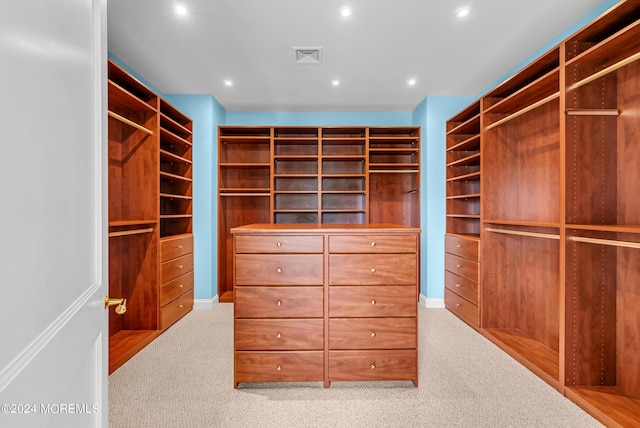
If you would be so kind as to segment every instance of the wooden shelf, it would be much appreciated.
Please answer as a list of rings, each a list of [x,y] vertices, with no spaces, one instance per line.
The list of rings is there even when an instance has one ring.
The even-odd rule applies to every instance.
[[[565,392],[567,397],[582,407],[602,421],[605,425],[610,426],[631,427],[640,425],[640,398],[631,398],[627,396],[614,386],[602,386],[598,387],[566,387]]]
[[[557,389],[561,390],[559,378],[559,356],[558,352],[551,349],[538,341],[515,329],[502,329],[486,328],[484,331],[486,337],[517,360]]]
[[[117,333],[109,337],[109,374],[113,373],[115,370],[121,366],[133,356],[156,338],[159,333],[155,330],[121,330]]]

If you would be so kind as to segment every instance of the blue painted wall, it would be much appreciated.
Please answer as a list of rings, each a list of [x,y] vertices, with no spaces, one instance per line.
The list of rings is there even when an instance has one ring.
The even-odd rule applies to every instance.
[[[242,126],[411,126],[412,118],[411,112],[227,112],[227,125]]]
[[[471,103],[474,97],[456,97],[436,96],[425,98],[416,108],[412,114],[413,125],[420,126],[422,131],[421,152],[421,223],[423,232],[421,238],[421,276],[420,293],[430,299],[444,299],[444,239],[446,220],[446,121],[457,112]]]

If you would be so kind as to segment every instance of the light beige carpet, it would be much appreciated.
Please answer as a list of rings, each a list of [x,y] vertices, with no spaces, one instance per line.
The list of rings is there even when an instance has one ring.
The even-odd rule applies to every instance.
[[[233,305],[217,304],[213,309],[193,311],[139,353],[109,377],[109,418],[111,427],[143,428],[148,427],[276,427],[280,428],[319,427],[594,427],[602,425],[454,316],[444,309],[419,308],[419,389],[410,382],[333,382],[327,390],[320,383],[270,383],[240,384],[238,389],[233,389]]]

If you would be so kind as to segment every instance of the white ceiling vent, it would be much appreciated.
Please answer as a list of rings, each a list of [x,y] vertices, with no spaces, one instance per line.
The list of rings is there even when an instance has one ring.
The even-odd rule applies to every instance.
[[[322,47],[292,47],[294,55],[294,62],[297,64],[320,64],[322,61]]]

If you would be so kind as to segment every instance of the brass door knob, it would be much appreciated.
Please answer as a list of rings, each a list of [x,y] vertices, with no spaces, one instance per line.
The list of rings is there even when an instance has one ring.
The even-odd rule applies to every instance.
[[[106,309],[111,306],[116,306],[115,310],[116,314],[121,315],[125,313],[126,311],[126,299],[122,298],[110,298],[106,295],[104,298],[104,308]]]

